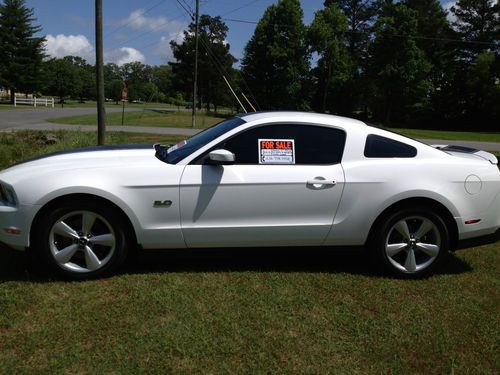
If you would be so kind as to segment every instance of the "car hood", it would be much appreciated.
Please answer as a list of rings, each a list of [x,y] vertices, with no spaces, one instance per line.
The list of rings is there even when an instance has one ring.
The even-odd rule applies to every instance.
[[[47,175],[52,172],[81,170],[82,169],[94,169],[111,168],[121,166],[134,166],[152,163],[163,163],[154,157],[155,151],[152,145],[119,145],[115,146],[105,146],[84,148],[58,152],[39,156],[19,163],[1,172],[0,173],[0,180],[13,184],[24,178]]]

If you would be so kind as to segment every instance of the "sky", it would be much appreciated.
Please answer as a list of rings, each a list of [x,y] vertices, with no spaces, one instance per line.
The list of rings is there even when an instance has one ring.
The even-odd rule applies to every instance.
[[[194,9],[195,0],[103,0],[103,29],[105,62],[113,62],[119,65],[129,62],[136,61],[151,65],[161,65],[173,60],[169,42],[173,40],[182,42],[183,32],[191,21],[185,9]],[[46,36],[46,52],[49,56],[58,57],[73,55],[82,57],[92,64],[95,60],[94,17],[94,0],[26,0],[26,6],[33,9],[37,24],[42,27],[41,34]],[[244,47],[253,34],[256,24],[236,22],[231,20],[259,21],[268,6],[278,1],[276,0],[200,0],[200,14],[208,14],[212,16],[221,16],[229,28],[227,40],[230,46],[230,51],[239,61],[243,56]],[[312,20],[315,12],[323,8],[323,0],[301,0],[305,23],[309,24]],[[449,10],[455,1],[443,0],[442,5]]]

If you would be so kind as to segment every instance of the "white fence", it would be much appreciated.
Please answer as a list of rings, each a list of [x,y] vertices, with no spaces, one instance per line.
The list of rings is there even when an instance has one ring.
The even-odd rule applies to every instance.
[[[14,106],[18,106],[16,105],[21,104],[33,105],[36,109],[37,105],[43,105],[47,107],[50,105],[53,109],[54,107],[54,98],[49,99],[45,98],[35,98],[37,97],[31,98],[22,98],[14,97]]]

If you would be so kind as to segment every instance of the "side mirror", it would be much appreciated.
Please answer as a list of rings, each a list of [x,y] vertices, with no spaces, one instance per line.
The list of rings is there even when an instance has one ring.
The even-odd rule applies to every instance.
[[[227,165],[234,164],[235,162],[235,154],[227,150],[223,149],[212,150],[208,155],[207,162],[207,164],[214,165]]]

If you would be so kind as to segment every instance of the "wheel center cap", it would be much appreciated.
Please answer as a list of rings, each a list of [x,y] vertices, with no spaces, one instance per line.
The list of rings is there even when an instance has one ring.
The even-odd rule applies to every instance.
[[[409,246],[413,248],[414,247],[416,247],[417,241],[413,238],[412,237],[409,241]]]
[[[88,239],[84,237],[80,237],[78,241],[79,246],[82,247],[86,246],[88,242]]]

